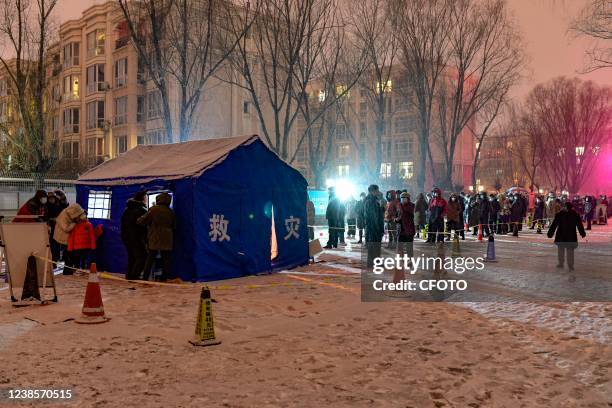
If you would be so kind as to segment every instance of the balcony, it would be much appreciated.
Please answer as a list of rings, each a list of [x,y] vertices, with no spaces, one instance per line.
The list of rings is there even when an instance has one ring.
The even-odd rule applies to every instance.
[[[87,95],[97,92],[104,92],[110,89],[110,85],[106,82],[95,82],[87,84]]]
[[[63,95],[62,100],[65,103],[73,101],[79,101],[80,99],[80,97],[78,93],[77,94],[73,93],[68,93]]]
[[[103,56],[105,52],[104,46],[96,46],[98,47],[88,49],[87,52],[87,58],[92,58],[98,56]]]

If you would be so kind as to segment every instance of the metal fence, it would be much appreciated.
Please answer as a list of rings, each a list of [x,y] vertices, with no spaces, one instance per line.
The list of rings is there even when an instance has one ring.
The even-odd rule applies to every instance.
[[[60,189],[66,193],[67,198],[70,203],[74,202],[76,198],[75,184],[75,180],[70,180],[50,177],[41,182],[35,183],[34,178],[23,177],[19,175],[2,175],[0,178],[0,215],[5,216],[10,216],[15,215],[19,208],[34,195],[37,187],[49,191]]]

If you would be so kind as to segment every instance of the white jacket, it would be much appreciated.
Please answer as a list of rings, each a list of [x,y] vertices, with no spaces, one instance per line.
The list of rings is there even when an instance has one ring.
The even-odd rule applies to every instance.
[[[81,215],[85,212],[80,205],[76,203],[70,205],[66,208],[58,215],[56,219],[56,223],[54,228],[53,239],[57,242],[64,245],[68,245],[68,238],[70,233],[75,226],[76,225],[75,220]]]

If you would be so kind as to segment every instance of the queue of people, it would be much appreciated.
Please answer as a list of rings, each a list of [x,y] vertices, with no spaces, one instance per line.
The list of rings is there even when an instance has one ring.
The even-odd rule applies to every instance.
[[[73,275],[76,269],[88,269],[95,260],[95,252],[98,238],[103,234],[102,224],[94,226],[87,217],[87,212],[77,203],[69,204],[65,193],[60,190],[49,191],[37,190],[32,198],[20,207],[12,222],[42,222],[47,224],[49,231],[51,255],[54,262],[64,262],[63,275]],[[172,198],[168,193],[157,194],[155,205],[148,209],[146,205],[147,191],[140,191],[127,201],[121,221],[121,235],[128,257],[126,279],[139,279],[148,280],[156,260],[159,255],[162,270],[161,281],[165,281],[172,277],[170,254],[173,248],[173,235],[176,222],[174,213],[170,207]]]

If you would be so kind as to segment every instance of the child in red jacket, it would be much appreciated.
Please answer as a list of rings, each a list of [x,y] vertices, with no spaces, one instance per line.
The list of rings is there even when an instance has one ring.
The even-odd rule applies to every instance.
[[[96,240],[102,233],[102,226],[98,225],[95,229],[87,218],[86,214],[82,214],[79,218],[75,226],[70,233],[68,240],[68,251],[71,253],[69,259],[72,259],[74,269],[75,268],[88,269],[92,253],[96,248]]]

